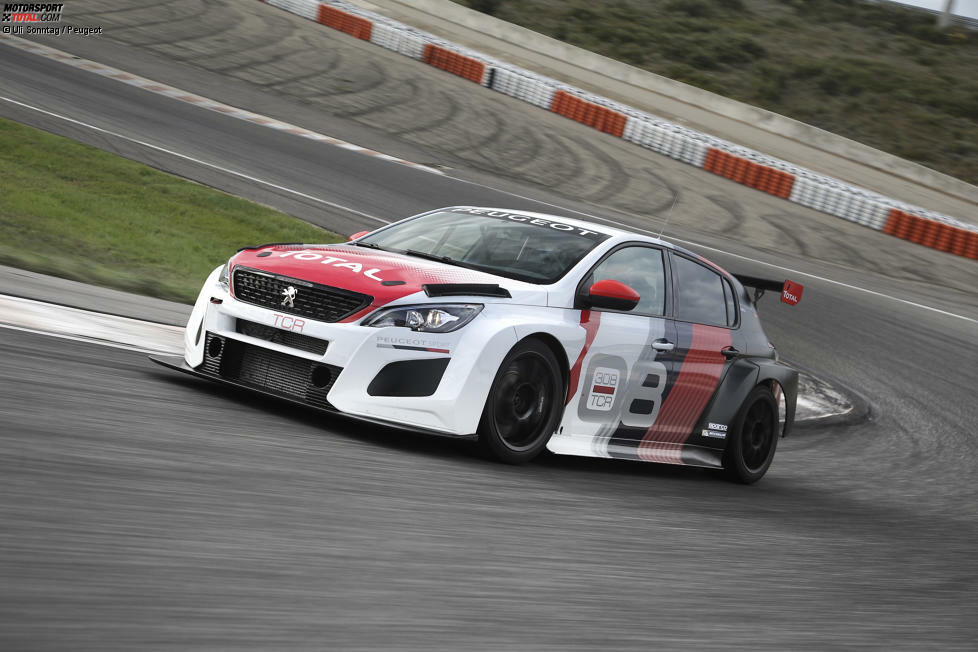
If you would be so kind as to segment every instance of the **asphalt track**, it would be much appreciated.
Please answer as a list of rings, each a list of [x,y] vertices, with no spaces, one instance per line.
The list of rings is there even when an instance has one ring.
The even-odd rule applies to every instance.
[[[732,270],[790,276],[806,284],[804,301],[794,308],[763,301],[766,331],[786,356],[855,389],[872,404],[872,419],[798,433],[782,442],[770,474],[757,486],[739,488],[696,469],[550,457],[520,469],[487,463],[464,444],[344,423],[155,369],[141,354],[6,330],[0,332],[0,649],[38,649],[700,649],[973,649],[978,585],[975,380],[978,307],[974,263],[914,246],[764,196],[618,143],[551,115],[535,113],[453,78],[256,3],[195,3],[201,24],[216,6],[231,25],[262,25],[283,49],[293,40],[327,48],[335,64],[321,75],[356,80],[343,65],[379,70],[436,98],[451,93],[461,126],[478,124],[480,105],[491,105],[494,125],[519,125],[540,142],[567,143],[579,163],[575,169],[555,170],[561,156],[541,150],[519,173],[472,163],[477,146],[461,156],[452,120],[398,134],[258,86],[244,72],[219,75],[137,42],[135,27],[101,43],[57,41],[50,45],[417,162],[446,166],[452,176],[440,177],[256,127],[0,46],[0,95],[385,219],[439,205],[467,202],[538,209],[541,201],[656,230],[661,212],[679,195],[667,234],[730,252],[702,251]],[[369,220],[1,100],[0,113],[266,203],[344,233],[371,227]],[[839,283],[780,271],[736,256],[783,266]],[[182,46],[234,44],[226,33]],[[152,29],[193,31],[171,20]],[[62,302],[91,302],[65,290]],[[934,312],[884,295],[955,313]],[[507,152],[505,132],[492,147]],[[159,3],[164,14],[182,3]]]

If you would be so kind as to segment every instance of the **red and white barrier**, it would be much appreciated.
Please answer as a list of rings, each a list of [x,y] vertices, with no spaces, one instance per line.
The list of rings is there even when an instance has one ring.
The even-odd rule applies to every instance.
[[[374,23],[371,38],[372,43],[417,60],[421,60],[426,42],[420,37],[382,23]]]
[[[553,103],[553,98],[557,91],[555,87],[546,84],[533,77],[508,68],[496,67],[492,69],[493,78],[491,88],[499,92],[549,110]]]
[[[268,4],[285,10],[311,20],[317,20],[319,12],[320,3],[319,0],[264,0]]]

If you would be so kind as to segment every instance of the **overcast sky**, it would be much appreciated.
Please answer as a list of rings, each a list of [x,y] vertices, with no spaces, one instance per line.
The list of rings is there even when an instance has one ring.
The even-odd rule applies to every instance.
[[[978,0],[954,0],[954,4],[953,9],[955,14],[966,16],[974,18],[978,18]],[[943,9],[944,4],[944,0],[896,0],[903,3],[922,7],[930,9],[939,10]]]

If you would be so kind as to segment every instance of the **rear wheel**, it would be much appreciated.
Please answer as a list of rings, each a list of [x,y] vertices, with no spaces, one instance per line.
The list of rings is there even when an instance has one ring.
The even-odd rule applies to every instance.
[[[517,464],[530,461],[544,449],[559,421],[563,395],[563,387],[559,365],[552,351],[540,341],[531,339],[518,343],[509,353],[500,366],[489,393],[478,431],[480,448],[489,456],[503,462]]]
[[[769,389],[759,385],[748,395],[736,417],[727,445],[724,457],[724,471],[729,478],[740,483],[751,484],[761,479],[767,471],[774,457],[778,438],[778,404]]]

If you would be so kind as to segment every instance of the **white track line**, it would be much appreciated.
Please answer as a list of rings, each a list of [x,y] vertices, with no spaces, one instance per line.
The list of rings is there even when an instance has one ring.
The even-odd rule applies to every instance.
[[[130,345],[66,334],[15,326],[7,324],[0,323],[0,328],[53,337],[73,341],[102,346],[147,354],[156,354],[179,355],[183,350],[141,348],[137,346]]]
[[[444,174],[440,170],[385,154],[295,125],[275,120],[271,118],[229,105],[115,68],[75,56],[60,50],[21,38],[0,35],[0,42],[12,47],[139,88],[149,92],[194,105],[234,118],[320,142],[336,146],[364,155],[370,156],[436,174]]]
[[[391,222],[350,207],[338,204],[289,188],[248,175],[133,138],[2,96],[1,100],[105,134],[186,160],[241,178],[341,210],[347,211],[378,223],[388,224]],[[716,252],[750,262],[864,293],[925,310],[974,323],[978,323],[978,319],[954,313],[824,277],[745,256],[703,244],[678,238],[670,238],[670,240]],[[655,236],[659,234],[650,230],[510,192],[451,176],[447,176],[453,180],[488,189],[521,199],[531,201],[586,217],[593,220],[613,225],[625,230],[638,231]]]
[[[184,328],[64,306],[18,297],[0,295],[0,327],[106,346],[150,353],[180,354],[183,350]]]

